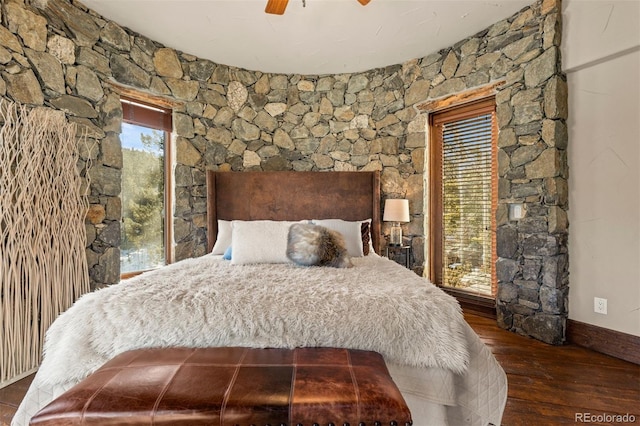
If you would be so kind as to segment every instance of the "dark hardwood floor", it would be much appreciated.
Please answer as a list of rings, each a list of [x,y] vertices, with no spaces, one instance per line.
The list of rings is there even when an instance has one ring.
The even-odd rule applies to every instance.
[[[503,418],[503,425],[554,425],[588,423],[594,425],[625,424],[614,417],[608,417],[599,422],[598,416],[628,415],[636,420],[629,424],[640,424],[640,366],[574,345],[553,346],[500,329],[493,319],[467,314],[467,321],[491,350],[507,374],[509,387],[507,404]]]
[[[640,366],[573,345],[552,346],[505,331],[496,326],[495,320],[472,314],[465,314],[467,321],[491,349],[508,375],[509,386],[508,399],[502,425],[554,425],[588,423],[594,425],[625,424],[623,417],[614,417],[627,415],[627,421],[631,417],[635,420],[626,424],[640,424]],[[8,425],[31,381],[32,375],[0,391],[0,425]]]
[[[26,393],[34,375],[30,375],[4,388],[0,389],[0,426],[4,426],[9,425],[16,411],[18,406]]]

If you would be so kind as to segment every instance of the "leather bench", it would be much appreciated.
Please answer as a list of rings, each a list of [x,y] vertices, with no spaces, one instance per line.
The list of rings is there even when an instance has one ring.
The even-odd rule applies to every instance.
[[[39,411],[31,420],[30,425],[185,425],[276,426],[319,425],[352,426],[411,425],[411,415],[402,395],[391,378],[381,355],[375,352],[332,348],[261,349],[226,347],[222,348],[157,348],[128,351],[117,356]]]

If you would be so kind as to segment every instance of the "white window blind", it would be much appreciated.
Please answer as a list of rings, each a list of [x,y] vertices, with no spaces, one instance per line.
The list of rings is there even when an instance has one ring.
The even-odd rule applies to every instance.
[[[441,123],[442,135],[441,163],[442,179],[441,191],[442,209],[442,286],[453,287],[487,295],[492,295],[494,275],[494,263],[495,241],[493,229],[495,182],[494,175],[493,112],[485,112],[478,115]]]

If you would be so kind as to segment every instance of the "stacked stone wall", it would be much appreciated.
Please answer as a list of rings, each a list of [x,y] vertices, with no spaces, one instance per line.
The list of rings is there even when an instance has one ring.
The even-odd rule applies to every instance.
[[[412,220],[404,230],[413,249],[412,269],[422,275],[425,263],[425,214],[426,114],[415,105],[501,80],[496,95],[499,133],[498,300],[499,323],[504,327],[554,343],[563,341],[568,283],[567,233],[566,82],[560,70],[560,7],[555,1],[542,0],[449,48],[405,63],[351,74],[325,75],[295,75],[271,74],[218,64],[157,43],[98,15],[77,2],[65,0],[5,0],[0,11],[0,95],[28,105],[46,105],[64,111],[95,143],[80,153],[83,161],[91,161],[91,205],[87,219],[87,256],[93,289],[119,282],[122,154],[119,137],[122,120],[119,86],[167,99],[175,105],[173,115],[176,152],[174,223],[176,260],[203,255],[206,249],[206,209],[205,170],[294,170],[298,171],[381,170],[383,198],[408,197]],[[509,221],[505,210],[511,202],[523,202],[527,215],[520,222]]]

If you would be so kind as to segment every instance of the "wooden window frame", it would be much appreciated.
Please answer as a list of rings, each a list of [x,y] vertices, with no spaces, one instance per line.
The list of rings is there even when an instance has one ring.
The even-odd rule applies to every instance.
[[[461,105],[451,106],[429,114],[429,162],[430,166],[429,205],[428,209],[429,217],[429,277],[431,281],[457,297],[460,301],[477,306],[484,310],[491,316],[491,310],[495,316],[495,295],[497,291],[497,282],[495,264],[497,260],[496,247],[496,223],[495,212],[497,208],[497,121],[495,116],[496,108],[494,96],[489,96]],[[481,295],[470,291],[442,286],[443,264],[443,208],[442,189],[443,181],[442,177],[443,171],[442,156],[443,144],[441,127],[443,123],[471,117],[489,113],[495,114],[492,123],[492,132],[493,136],[491,169],[492,175],[492,212],[491,217],[492,239],[492,295]]]
[[[163,131],[165,139],[164,154],[164,206],[165,214],[164,237],[165,264],[173,263],[174,258],[173,237],[173,215],[172,211],[173,201],[173,183],[172,174],[173,156],[172,123],[172,110],[167,107],[125,96],[120,97],[123,113],[123,122],[142,126],[156,130]],[[134,271],[121,274],[121,279],[127,279],[145,272],[145,270],[140,271]]]

